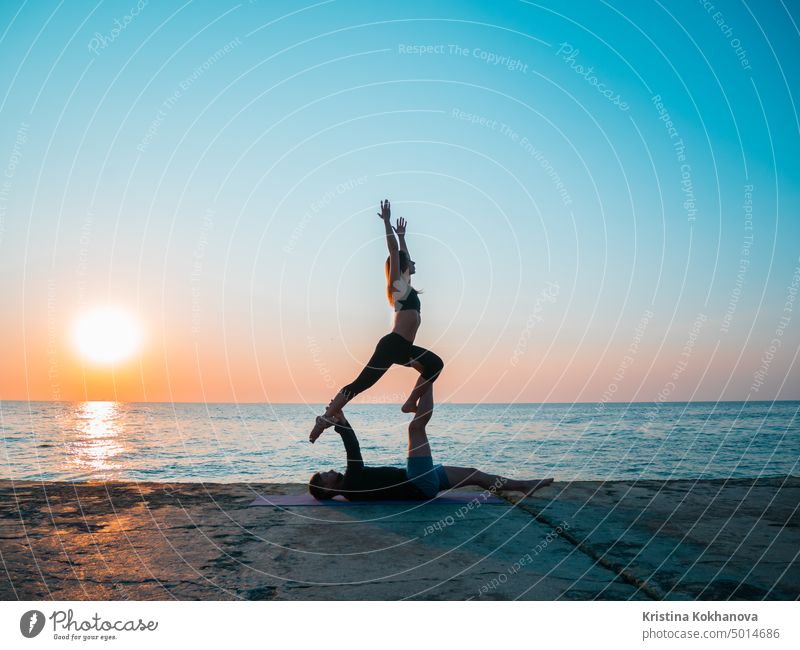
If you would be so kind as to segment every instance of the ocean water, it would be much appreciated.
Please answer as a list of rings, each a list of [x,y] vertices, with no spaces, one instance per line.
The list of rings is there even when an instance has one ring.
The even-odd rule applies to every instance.
[[[690,403],[576,404],[438,404],[428,429],[435,462],[474,467],[519,478],[555,476],[557,480],[585,480],[752,477],[800,473],[799,402],[694,402]],[[344,468],[344,452],[339,436],[329,428],[314,446],[306,440],[316,414],[322,412],[323,405],[82,402],[0,402],[0,477],[5,479],[239,482],[303,482],[317,469]],[[400,412],[398,404],[348,406],[347,414],[360,439],[363,457],[369,465],[404,465],[409,416]]]

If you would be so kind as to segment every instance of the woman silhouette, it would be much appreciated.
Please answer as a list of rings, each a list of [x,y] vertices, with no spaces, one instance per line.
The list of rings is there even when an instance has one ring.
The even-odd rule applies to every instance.
[[[378,215],[384,224],[389,255],[385,266],[387,285],[387,299],[395,311],[394,327],[391,332],[379,340],[371,357],[366,366],[354,381],[343,387],[331,401],[323,415],[317,418],[308,440],[313,443],[325,429],[334,424],[333,417],[339,415],[346,403],[378,381],[393,364],[413,367],[421,373],[413,390],[401,408],[402,412],[416,412],[419,399],[429,390],[443,368],[443,362],[439,356],[413,343],[421,321],[418,292],[411,285],[410,278],[415,272],[415,264],[411,258],[405,240],[406,220],[399,218],[393,231],[390,220],[390,203],[388,199],[381,202],[381,211]]]

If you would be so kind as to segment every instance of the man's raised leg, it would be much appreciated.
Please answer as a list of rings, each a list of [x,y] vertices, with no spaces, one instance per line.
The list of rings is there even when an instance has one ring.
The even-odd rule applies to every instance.
[[[434,406],[433,391],[432,387],[419,399],[418,408],[414,417],[409,425],[408,432],[408,457],[421,456],[431,456],[431,452],[426,432],[426,425],[430,421]]]

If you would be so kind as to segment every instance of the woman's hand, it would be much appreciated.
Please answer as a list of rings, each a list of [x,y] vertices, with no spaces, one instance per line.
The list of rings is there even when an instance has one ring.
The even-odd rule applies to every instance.
[[[407,223],[405,219],[401,217],[396,220],[396,225],[394,228],[395,233],[400,237],[405,237]]]
[[[390,214],[391,216],[390,207],[390,203],[388,199],[384,200],[386,201],[381,201],[380,205],[381,207],[381,212],[376,214],[385,221],[390,220]]]

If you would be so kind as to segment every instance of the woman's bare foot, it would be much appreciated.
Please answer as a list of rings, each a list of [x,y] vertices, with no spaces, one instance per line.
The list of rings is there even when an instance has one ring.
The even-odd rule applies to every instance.
[[[401,407],[401,411],[405,413],[417,413],[417,403],[408,399]]]
[[[322,416],[317,416],[315,421],[315,425],[311,432],[309,436],[309,440],[312,444],[318,439],[325,429],[336,424],[332,419],[327,419]]]

